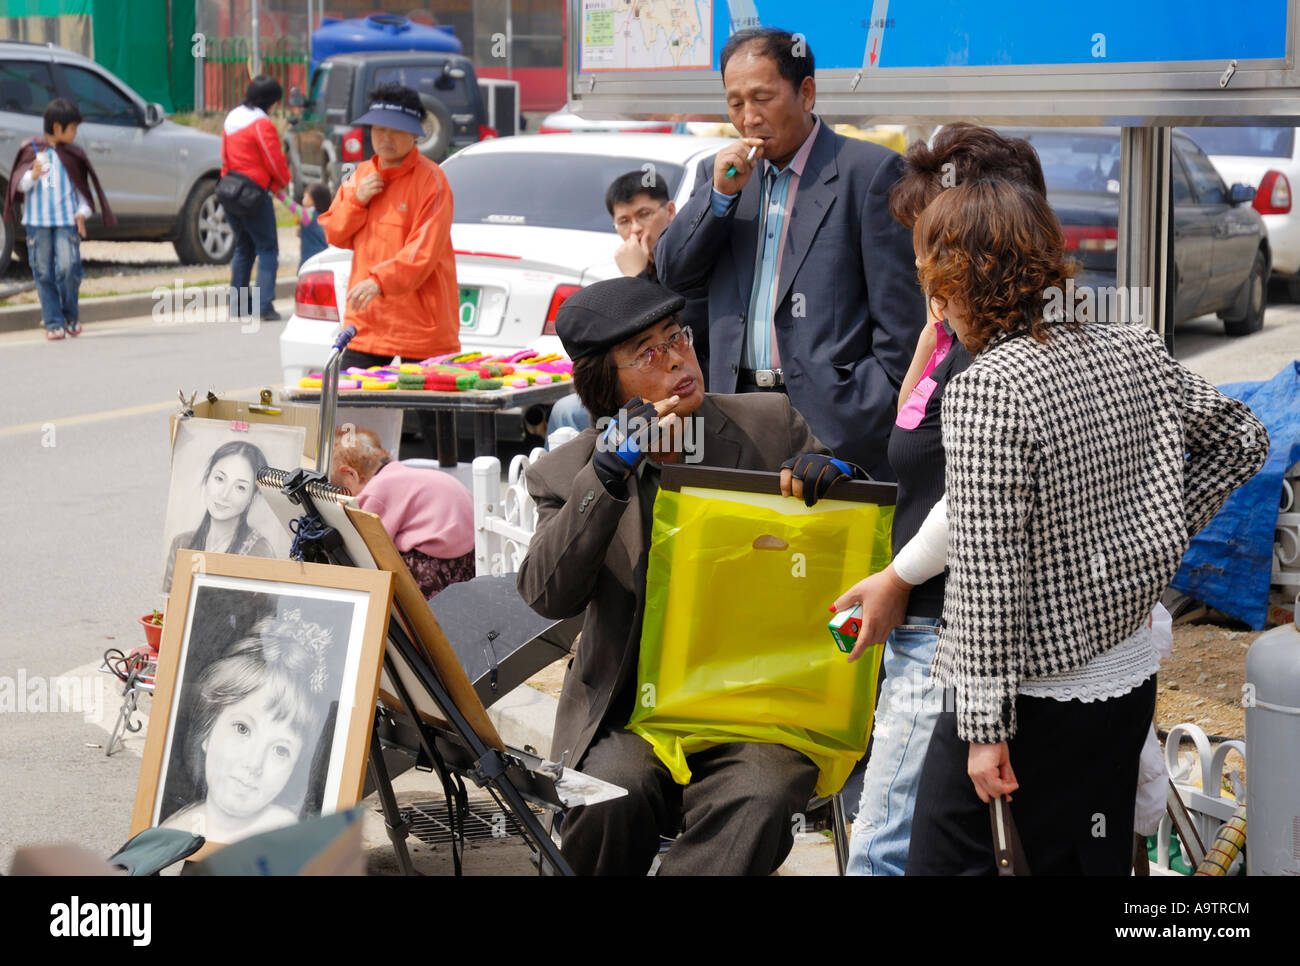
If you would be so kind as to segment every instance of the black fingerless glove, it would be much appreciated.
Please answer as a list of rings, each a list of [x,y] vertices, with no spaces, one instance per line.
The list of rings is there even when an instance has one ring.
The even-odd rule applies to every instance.
[[[867,479],[867,474],[860,467],[842,460],[815,453],[803,453],[782,463],[782,469],[790,469],[794,477],[801,480],[805,505],[811,507],[828,492],[831,486],[842,479]]]
[[[642,449],[649,437],[649,430],[657,416],[655,406],[637,396],[629,401],[598,437],[592,463],[597,476],[610,494],[619,499],[627,499],[626,481],[644,456]]]

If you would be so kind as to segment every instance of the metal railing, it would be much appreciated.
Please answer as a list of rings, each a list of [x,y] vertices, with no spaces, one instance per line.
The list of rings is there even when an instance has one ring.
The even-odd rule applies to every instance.
[[[1242,796],[1244,787],[1239,768],[1229,768],[1227,757],[1234,752],[1245,758],[1245,743],[1237,739],[1226,740],[1214,747],[1202,729],[1190,722],[1172,727],[1165,740],[1165,762],[1175,789],[1191,817],[1202,846],[1207,848],[1214,840],[1221,825],[1231,818]],[[1151,870],[1156,874],[1169,874],[1170,835],[1174,830],[1171,816],[1167,814],[1162,818],[1157,835],[1157,863]],[[1195,758],[1181,756],[1183,741],[1190,741],[1195,751]],[[1230,796],[1224,794],[1225,778],[1234,788],[1235,794]]]
[[[1300,588],[1300,463],[1296,463],[1287,471],[1284,478],[1276,527],[1272,569],[1270,579],[1272,584],[1289,589],[1292,595]]]
[[[515,573],[519,568],[537,525],[537,509],[526,487],[526,470],[546,452],[539,447],[526,456],[517,454],[511,462],[506,483],[503,489],[500,477],[500,461],[495,457],[478,457],[472,463],[476,575]],[[548,442],[553,449],[578,434],[570,428],[563,428],[550,435]]]

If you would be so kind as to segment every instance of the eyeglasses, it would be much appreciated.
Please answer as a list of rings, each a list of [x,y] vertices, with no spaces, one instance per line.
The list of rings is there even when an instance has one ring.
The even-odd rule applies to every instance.
[[[690,326],[683,326],[666,341],[658,345],[652,346],[639,353],[630,364],[616,366],[619,368],[635,368],[641,370],[648,370],[660,364],[667,356],[669,349],[676,350],[681,353],[693,346],[693,333]]]
[[[627,228],[633,222],[639,225],[645,225],[650,223],[654,218],[665,206],[663,203],[653,208],[642,208],[629,216],[624,216],[620,218],[615,222],[616,228]]]

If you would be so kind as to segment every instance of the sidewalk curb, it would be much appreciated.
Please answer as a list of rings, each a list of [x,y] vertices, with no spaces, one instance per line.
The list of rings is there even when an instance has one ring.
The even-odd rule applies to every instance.
[[[80,299],[79,305],[80,320],[83,324],[151,314],[155,301],[150,291],[122,295]],[[40,328],[42,321],[40,304],[0,307],[0,333]],[[296,277],[277,277],[275,293],[276,299],[293,298],[296,286]],[[158,288],[172,288],[159,284]],[[206,288],[220,286],[202,286]]]

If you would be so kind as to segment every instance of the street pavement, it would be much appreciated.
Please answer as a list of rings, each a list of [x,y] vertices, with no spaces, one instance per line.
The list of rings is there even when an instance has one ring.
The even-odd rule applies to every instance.
[[[162,605],[163,529],[169,478],[168,414],[177,408],[177,390],[254,398],[258,387],[278,384],[278,323],[248,333],[228,323],[158,325],[148,317],[86,325],[81,337],[48,344],[39,330],[0,336],[4,378],[0,424],[0,460],[8,492],[0,502],[4,619],[0,624],[0,689],[25,679],[29,700],[19,706],[38,707],[52,677],[69,674],[91,700],[91,721],[83,711],[0,713],[0,871],[7,870],[15,844],[69,840],[107,857],[126,841],[140,762],[138,754],[105,755],[103,748],[120,693],[111,677],[93,671],[108,647],[129,651],[144,641],[137,618]]]
[[[9,493],[0,502],[4,553],[0,565],[4,621],[0,621],[0,697],[23,684],[17,710],[0,713],[0,872],[8,869],[15,845],[66,841],[107,857],[127,840],[143,737],[131,736],[127,749],[107,758],[103,750],[121,698],[113,678],[94,671],[108,647],[128,651],[144,641],[136,618],[162,605],[163,531],[169,472],[168,416],[176,407],[177,390],[251,399],[260,387],[278,385],[278,323],[247,331],[229,323],[157,324],[148,316],[86,325],[82,337],[47,344],[39,330],[0,334],[4,386],[0,393],[0,464]],[[1214,318],[1180,325],[1176,354],[1213,383],[1268,378],[1300,354],[1300,306],[1274,302],[1262,333],[1230,341]],[[52,678],[69,678],[89,708],[44,711]],[[823,840],[810,839],[811,859],[806,851],[785,870],[794,874],[833,871],[833,859]],[[528,871],[517,855],[478,867],[478,871]],[[382,851],[382,829],[371,821],[366,838]],[[388,872],[389,864],[376,857],[371,868]]]

